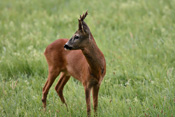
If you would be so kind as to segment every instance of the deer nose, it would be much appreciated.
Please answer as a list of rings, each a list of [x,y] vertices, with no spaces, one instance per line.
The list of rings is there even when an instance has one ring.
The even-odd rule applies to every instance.
[[[64,48],[67,50],[71,50],[73,48],[71,47],[66,44],[65,43]]]

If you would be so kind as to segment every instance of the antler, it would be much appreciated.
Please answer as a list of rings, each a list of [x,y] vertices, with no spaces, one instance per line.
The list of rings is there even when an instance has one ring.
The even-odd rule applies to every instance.
[[[80,19],[79,20],[83,21],[86,17],[88,14],[88,10],[84,13],[86,14],[83,13],[82,17],[80,14]]]
[[[89,31],[86,30],[90,30],[89,29],[87,25],[83,20],[85,19],[88,14],[88,10],[84,13],[83,13],[82,17],[80,14],[80,19],[78,19],[79,23],[79,30],[81,30],[84,34]]]

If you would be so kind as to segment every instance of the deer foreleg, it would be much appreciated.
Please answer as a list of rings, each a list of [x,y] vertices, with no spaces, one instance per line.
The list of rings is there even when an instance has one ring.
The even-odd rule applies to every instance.
[[[92,89],[93,97],[93,101],[94,113],[97,114],[96,111],[97,113],[98,101],[98,97],[99,89],[99,85],[98,84],[94,86],[93,87],[93,91]]]
[[[90,93],[91,89],[86,87],[85,86],[85,91],[86,101],[87,109],[87,113],[88,117],[90,117],[91,106],[90,99]]]

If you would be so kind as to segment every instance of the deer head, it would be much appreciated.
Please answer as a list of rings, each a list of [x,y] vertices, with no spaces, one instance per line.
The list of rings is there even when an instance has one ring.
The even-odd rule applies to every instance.
[[[78,19],[79,24],[79,28],[78,29],[68,42],[64,45],[64,48],[68,50],[72,50],[83,49],[87,44],[89,40],[90,33],[91,33],[89,28],[85,22],[84,21],[84,20],[88,14],[87,10],[86,13],[81,16],[80,14],[80,19]]]

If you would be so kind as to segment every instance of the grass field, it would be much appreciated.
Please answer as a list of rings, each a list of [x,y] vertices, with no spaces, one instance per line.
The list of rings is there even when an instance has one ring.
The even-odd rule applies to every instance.
[[[1,0],[0,3],[0,116],[6,117],[18,116],[22,117],[45,116],[54,116],[65,117],[86,116],[86,107],[84,90],[82,84],[73,78],[68,82],[64,89],[64,95],[67,102],[69,111],[62,104],[54,88],[59,78],[55,82],[51,88],[47,100],[47,111],[43,112],[41,99],[42,97],[42,89],[47,77],[47,64],[43,54],[44,50],[50,43],[59,38],[70,38],[78,28],[78,16],[88,9],[89,14],[85,21],[89,26],[99,47],[103,52],[105,56],[107,64],[107,72],[100,88],[98,114],[99,117],[137,117],[148,116],[157,117],[155,116],[166,117],[175,116],[175,6],[174,8],[175,0],[102,0],[99,2],[95,0],[91,1],[87,0]]]

